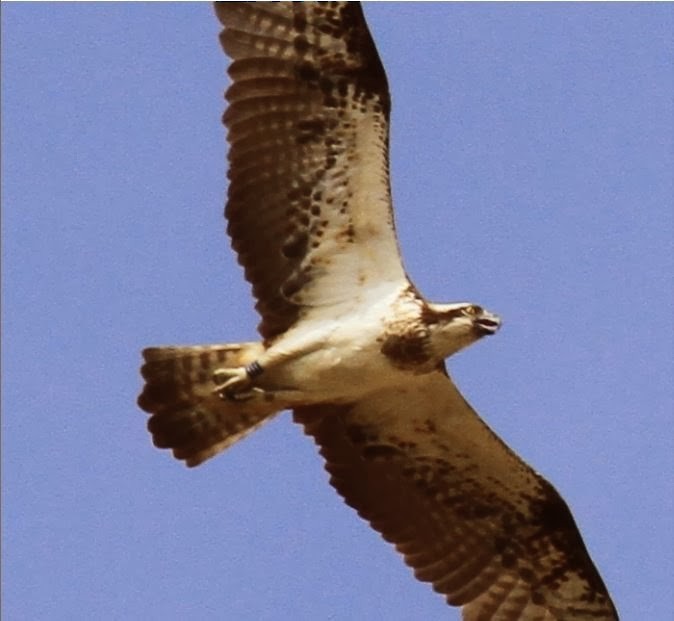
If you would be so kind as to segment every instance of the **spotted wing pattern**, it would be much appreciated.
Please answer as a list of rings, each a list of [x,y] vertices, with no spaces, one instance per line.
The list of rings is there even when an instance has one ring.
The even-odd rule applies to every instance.
[[[388,170],[388,139],[389,97],[386,77],[358,2],[226,2],[216,4],[216,13],[224,28],[220,37],[225,52],[234,60],[228,70],[233,82],[226,93],[229,106],[224,116],[230,144],[229,192],[226,213],[232,244],[252,286],[262,320],[259,329],[264,338],[272,340],[313,309],[317,313],[353,299],[354,292],[372,287],[399,286],[405,279],[396,241],[390,202]]]
[[[295,418],[318,443],[333,485],[353,508],[402,553],[418,579],[427,581],[453,605],[462,607],[465,621],[614,621],[618,617],[603,583],[590,558],[569,509],[555,489],[514,454],[473,411],[443,371],[427,375],[410,377],[406,384],[366,398],[354,405],[320,406],[295,410]]]

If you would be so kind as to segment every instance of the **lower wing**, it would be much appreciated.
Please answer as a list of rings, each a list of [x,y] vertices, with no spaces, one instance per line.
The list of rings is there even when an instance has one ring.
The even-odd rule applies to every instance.
[[[408,383],[376,394],[351,405],[305,407],[295,411],[295,418],[318,443],[333,485],[353,508],[402,553],[418,579],[427,581],[453,605],[463,606],[463,618],[470,621],[617,620],[617,614],[600,576],[589,555],[569,509],[554,487],[530,468],[494,434],[467,403],[444,372],[438,371],[428,375],[410,376]]]

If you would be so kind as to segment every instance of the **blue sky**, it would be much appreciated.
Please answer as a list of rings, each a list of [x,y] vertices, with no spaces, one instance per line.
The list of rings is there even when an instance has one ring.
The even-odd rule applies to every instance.
[[[3,379],[2,384],[3,616],[7,621],[49,619],[236,619],[241,621],[386,619],[393,621],[459,619],[428,586],[415,581],[396,553],[331,490],[315,448],[286,415],[216,459],[191,471],[152,447],[135,399],[140,388],[139,349],[150,344],[234,342],[253,338],[256,321],[249,292],[224,235],[225,151],[222,115],[226,62],[217,42],[218,25],[208,4],[3,4],[2,18]],[[505,319],[502,332],[452,359],[449,369],[471,403],[507,442],[560,489],[573,511],[589,548],[624,619],[669,619],[673,600],[672,378],[673,100],[672,4],[376,4],[365,9],[389,77],[393,98],[392,177],[399,232],[407,269],[421,290],[434,301],[472,300],[498,312]]]

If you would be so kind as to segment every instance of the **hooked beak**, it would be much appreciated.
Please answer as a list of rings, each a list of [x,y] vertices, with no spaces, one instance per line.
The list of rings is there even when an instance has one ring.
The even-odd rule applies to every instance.
[[[491,335],[497,332],[501,324],[501,320],[498,316],[487,311],[484,311],[480,316],[475,318],[473,322],[473,329],[481,336]]]

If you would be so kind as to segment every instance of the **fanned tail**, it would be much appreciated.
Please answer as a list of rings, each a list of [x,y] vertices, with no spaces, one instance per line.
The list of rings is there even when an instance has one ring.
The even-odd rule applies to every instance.
[[[276,413],[277,405],[256,400],[239,402],[225,400],[213,392],[216,386],[212,378],[214,369],[245,366],[257,359],[265,349],[261,343],[251,343],[182,347],[153,347],[142,351],[144,362],[141,373],[146,382],[137,404],[152,416],[148,419],[148,428],[152,435],[154,444],[159,448],[170,448],[177,459],[184,460],[187,466],[194,467],[224,450],[259,427]]]

